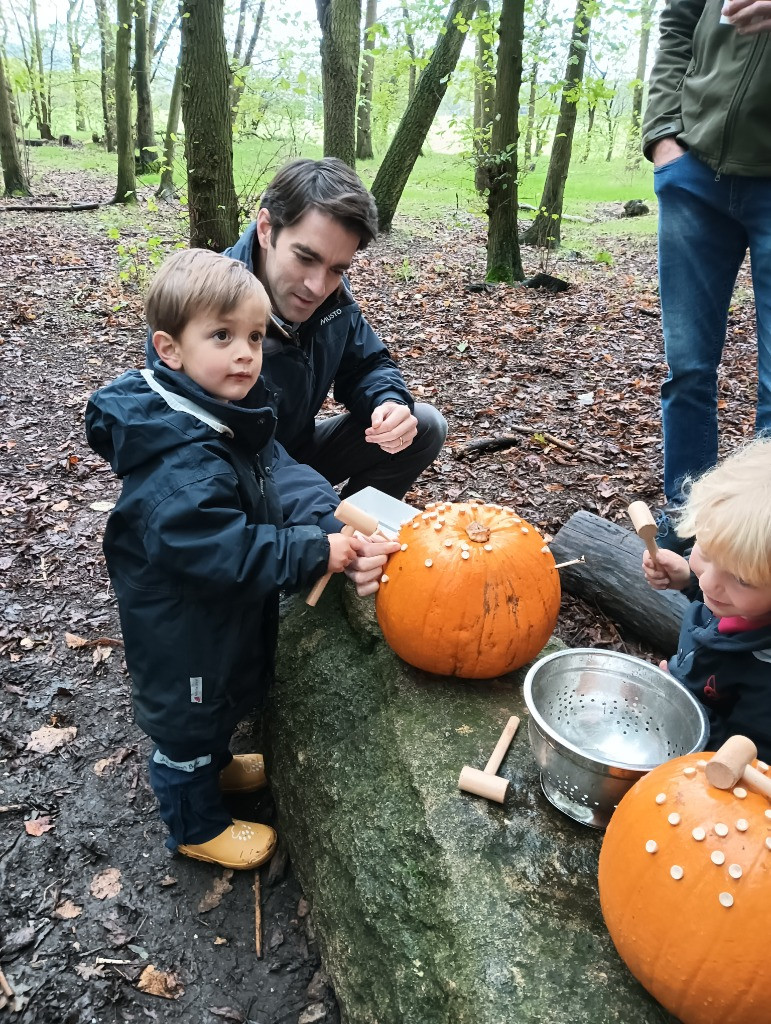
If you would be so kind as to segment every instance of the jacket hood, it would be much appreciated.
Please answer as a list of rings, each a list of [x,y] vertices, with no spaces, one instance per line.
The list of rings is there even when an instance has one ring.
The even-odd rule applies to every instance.
[[[195,441],[225,436],[255,453],[268,446],[275,430],[276,419],[271,396],[261,378],[243,401],[236,403],[223,402],[208,394],[183,373],[171,370],[157,360],[151,370],[130,370],[92,395],[87,407],[85,417],[88,442],[93,449],[110,463],[115,473],[120,477],[148,462]]]
[[[771,649],[771,625],[766,624],[757,628],[740,632],[726,633],[720,633],[718,629],[720,619],[713,614],[704,604],[700,603],[695,610],[693,629],[693,636],[695,641],[702,646],[715,650],[729,650],[733,652],[744,651],[748,652]]]

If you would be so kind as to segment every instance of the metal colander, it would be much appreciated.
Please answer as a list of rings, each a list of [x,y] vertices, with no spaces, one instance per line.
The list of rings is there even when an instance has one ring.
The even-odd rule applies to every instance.
[[[525,678],[524,695],[529,712],[529,738],[541,775],[541,785],[548,800],[561,811],[580,822],[599,828],[606,827],[623,794],[643,775],[666,760],[705,748],[710,731],[705,711],[696,699],[666,672],[639,659],[618,652],[589,649],[569,649],[544,657],[532,665]]]

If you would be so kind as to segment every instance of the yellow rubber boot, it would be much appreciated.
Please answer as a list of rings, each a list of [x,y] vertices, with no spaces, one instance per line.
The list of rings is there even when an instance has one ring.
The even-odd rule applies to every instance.
[[[179,853],[187,857],[211,863],[215,863],[227,868],[248,870],[256,868],[270,859],[275,851],[277,840],[276,832],[268,826],[252,822],[235,819],[221,834],[206,842],[199,844],[184,844],[177,847]]]
[[[263,788],[268,784],[262,754],[240,754],[234,756],[232,760],[220,773],[219,779],[221,791],[233,793],[249,793]]]

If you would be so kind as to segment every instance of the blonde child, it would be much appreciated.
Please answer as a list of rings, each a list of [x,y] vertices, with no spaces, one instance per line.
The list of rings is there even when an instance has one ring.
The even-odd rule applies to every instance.
[[[91,396],[85,417],[89,445],[108,460],[124,486],[106,527],[104,551],[119,607],[136,722],[153,740],[149,777],[170,835],[167,845],[187,856],[233,868],[254,868],[271,857],[277,840],[274,830],[266,825],[232,819],[222,794],[252,792],[267,784],[260,754],[232,755],[228,745],[237,722],[263,700],[272,675],[277,634],[279,590],[308,586],[327,571],[341,572],[357,554],[359,541],[342,536],[332,514],[339,500],[333,489],[309,467],[294,463],[274,445],[275,416],[272,398],[261,380],[262,344],[271,307],[264,288],[242,263],[199,249],[173,254],[159,270],[147,294],[146,311],[157,359],[151,369],[129,371]],[[273,479],[279,472],[284,480],[295,474],[288,520]]]
[[[692,692],[707,709],[711,725],[710,748],[715,749],[734,733],[749,736],[757,745],[760,757],[771,762],[771,438],[759,438],[690,484],[677,527],[678,535],[696,537],[689,561],[672,551],[659,550],[655,566],[647,550],[643,557],[643,572],[652,588],[682,590],[692,601],[682,623],[677,652],[661,665]]]

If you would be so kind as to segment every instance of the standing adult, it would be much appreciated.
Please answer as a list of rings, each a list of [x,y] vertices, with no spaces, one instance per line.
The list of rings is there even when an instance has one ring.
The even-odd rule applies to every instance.
[[[344,483],[342,498],[369,484],[401,499],[422,471],[434,461],[446,438],[447,422],[432,405],[416,404],[386,347],[368,323],[352,295],[346,275],[356,251],[366,248],[378,231],[375,201],[351,168],[336,158],[294,160],[279,171],[264,191],[256,219],[225,255],[241,260],[256,274],[271,298],[274,314],[264,345],[264,377],[279,394],[277,439],[295,460],[312,466],[333,485]],[[330,389],[346,412],[322,420],[315,419]]]
[[[644,153],[654,164],[655,189],[659,204],[659,282],[665,350],[669,373],[661,389],[664,445],[664,486],[666,505],[660,520],[658,544],[678,551],[689,543],[675,536],[670,516],[683,503],[682,482],[716,465],[718,450],[717,375],[725,341],[729,306],[738,272],[746,254],[750,251],[758,337],[756,431],[771,429],[771,81],[771,1],[730,0],[721,6],[720,0],[669,0],[661,15],[659,49],[654,64],[643,128]]]

